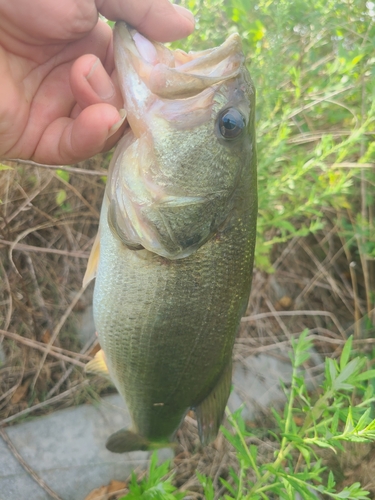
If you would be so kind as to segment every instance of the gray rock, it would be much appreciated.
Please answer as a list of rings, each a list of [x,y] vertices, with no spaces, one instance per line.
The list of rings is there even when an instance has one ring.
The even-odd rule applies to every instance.
[[[119,395],[106,397],[98,406],[86,405],[59,411],[50,415],[17,425],[6,429],[7,434],[22,457],[35,472],[64,500],[83,500],[90,491],[104,484],[108,484],[113,479],[126,480],[133,470],[138,467],[145,469],[150,454],[146,452],[135,452],[118,455],[107,451],[105,447],[106,438],[112,433],[130,424],[130,417]],[[0,500],[49,500],[50,496],[35,482],[14,457],[4,441],[0,437]],[[172,449],[162,449],[159,454],[159,459],[163,461],[173,457]]]
[[[242,361],[238,361],[234,364],[233,383],[233,389],[228,404],[229,408],[232,412],[238,409],[242,405],[244,405],[242,415],[245,420],[251,421],[268,411],[270,407],[280,408],[286,403],[286,396],[282,384],[286,387],[290,386],[292,375],[292,368],[287,350],[276,348],[265,354],[261,354],[254,356],[249,356]],[[319,370],[315,370],[317,366],[322,365],[323,362],[320,356],[316,351],[312,350],[311,355],[312,366],[304,368],[304,373],[308,389],[316,386],[320,379]]]

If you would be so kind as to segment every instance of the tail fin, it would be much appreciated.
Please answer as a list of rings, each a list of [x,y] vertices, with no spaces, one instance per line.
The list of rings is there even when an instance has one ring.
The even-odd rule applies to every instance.
[[[134,451],[147,451],[165,447],[173,447],[175,444],[168,441],[158,442],[151,442],[141,435],[135,432],[128,430],[124,428],[116,432],[109,437],[106,443],[106,448],[110,451],[114,453],[122,453]]]

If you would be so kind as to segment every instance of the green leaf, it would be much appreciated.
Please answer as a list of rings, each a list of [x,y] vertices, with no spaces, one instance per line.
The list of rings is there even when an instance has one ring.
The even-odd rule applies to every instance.
[[[360,360],[358,357],[350,361],[339,374],[336,379],[333,385],[336,391],[343,389],[349,389],[353,388],[353,384],[347,384],[346,381],[359,369]]]
[[[61,189],[60,191],[59,189],[56,195],[55,200],[57,205],[60,206],[64,203],[67,197],[67,194],[65,190]]]
[[[294,358],[293,364],[296,368],[301,365],[310,358],[310,351],[312,347],[312,340],[305,338],[309,335],[309,330],[305,329],[300,335],[297,341],[294,339],[292,339],[292,345],[294,353]]]
[[[203,488],[204,492],[204,496],[205,500],[214,500],[215,495],[215,491],[213,485],[212,479],[203,475],[198,472],[196,472],[197,477]]]
[[[355,426],[354,431],[359,432],[366,428],[371,429],[372,428],[372,424],[375,424],[375,421],[371,422],[370,413],[371,415],[371,408],[368,408],[363,414]]]
[[[259,448],[255,445],[250,445],[249,448],[249,450],[254,462],[255,463],[257,459],[258,449]]]
[[[332,471],[330,471],[328,477],[327,489],[332,490],[334,487],[336,483],[335,482],[334,476]]]
[[[354,424],[352,412],[352,407],[350,406],[348,410],[348,413],[343,434],[344,435],[352,432],[355,426]]]
[[[346,342],[342,351],[340,359],[340,370],[342,371],[343,369],[347,364],[351,352],[353,339],[353,336],[350,336]]]
[[[373,370],[368,370],[357,375],[356,378],[357,381],[363,381],[373,379],[375,379],[375,369],[371,369]]]
[[[339,423],[340,418],[340,414],[338,410],[336,410],[333,416],[331,426],[331,430],[332,434],[335,434],[337,431]]]
[[[56,175],[62,179],[63,180],[67,182],[69,182],[70,176],[70,174],[66,171],[59,169],[57,170],[56,171]]]
[[[352,67],[353,67],[361,61],[365,54],[360,54],[356,56],[352,59],[351,63]]]
[[[310,466],[311,456],[311,449],[303,446],[297,445],[296,448],[302,455],[308,467]]]
[[[136,476],[133,471],[129,487],[129,493],[122,499],[131,500],[182,500],[186,494],[177,492],[177,488],[171,483],[173,476],[166,477],[170,468],[170,461],[167,461],[158,466],[157,462],[158,460],[156,451],[154,452],[151,457],[148,474],[138,483]]]
[[[14,170],[14,168],[8,165],[7,165],[0,163],[0,171],[10,170]]]
[[[328,448],[330,449],[336,453],[334,446],[333,446],[326,441],[316,438],[307,438],[303,441],[307,444],[311,444],[310,443],[318,446],[322,448]]]
[[[326,358],[326,375],[327,379],[329,378],[330,384],[333,388],[338,373],[338,369],[336,361],[330,358]]]
[[[237,493],[236,494],[236,490],[234,488],[229,482],[222,478],[220,478],[220,481],[231,494],[235,497]]]

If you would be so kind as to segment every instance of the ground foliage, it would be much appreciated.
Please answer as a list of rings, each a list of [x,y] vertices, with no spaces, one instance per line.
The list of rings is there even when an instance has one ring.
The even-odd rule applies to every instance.
[[[258,457],[260,446],[251,442],[255,434],[247,430],[241,415],[241,408],[227,418],[234,433],[223,427],[222,432],[235,451],[237,459],[236,468],[229,468],[229,481],[221,477],[223,496],[216,493],[211,477],[197,473],[197,478],[203,489],[204,499],[211,500],[219,497],[228,500],[294,499],[298,493],[302,499],[328,498],[367,499],[369,494],[357,481],[337,491],[334,474],[323,466],[317,449],[343,450],[341,442],[366,443],[375,441],[375,420],[371,418],[371,405],[375,400],[371,386],[365,391],[361,404],[352,405],[350,394],[355,389],[363,389],[363,383],[374,377],[375,370],[364,371],[365,358],[359,356],[351,359],[352,349],[352,336],[345,344],[339,362],[326,357],[325,376],[320,394],[313,400],[309,394],[301,367],[309,359],[312,347],[312,341],[306,329],[299,337],[298,341],[292,340],[291,362],[293,369],[291,385],[287,391],[287,403],[282,414],[274,411],[277,428],[274,432],[274,455],[267,460]],[[159,498],[153,495],[157,484],[159,492],[164,486],[172,488],[171,482],[172,476],[166,477],[165,463],[159,470],[156,466],[156,454],[152,458],[148,475],[139,482],[133,476],[129,486],[129,494],[120,499],[135,498],[134,494],[138,493],[138,498]],[[175,488],[168,491],[171,496],[161,498],[182,498]]]
[[[352,246],[357,245],[364,257],[373,258],[375,254],[372,208],[373,200],[375,150],[373,138],[375,113],[374,3],[359,0],[275,1],[263,0],[256,2],[249,0],[187,0],[180,3],[192,9],[198,20],[196,33],[185,43],[186,49],[196,49],[222,43],[228,34],[237,31],[241,35],[248,65],[257,89],[257,125],[259,168],[259,215],[257,253],[258,265],[269,266],[269,250],[274,244],[323,228],[327,210],[337,218],[338,229],[348,238],[356,236]]]
[[[181,4],[190,8],[196,15],[197,28],[192,37],[175,44],[187,50],[196,50],[220,44],[230,32],[238,31],[241,35],[248,65],[257,89],[257,138],[259,162],[259,212],[256,263],[252,295],[235,348],[235,358],[238,362],[248,356],[270,351],[275,344],[287,354],[294,337],[307,328],[319,354],[337,359],[348,337],[353,334],[353,356],[360,354],[364,369],[371,369],[374,360],[375,242],[374,220],[375,158],[375,104],[375,4],[366,1],[238,0],[182,0]],[[99,377],[88,382],[81,369],[97,348],[95,337],[80,346],[75,334],[80,313],[90,302],[90,293],[80,291],[81,282],[95,233],[110,153],[76,166],[84,171],[42,168],[32,165],[8,162],[0,167],[0,338],[0,418],[3,424],[10,424],[26,416],[42,414],[57,408],[95,399],[112,389]],[[201,450],[198,444],[195,422],[188,418],[178,436],[181,445],[173,464],[174,477],[167,487],[170,495],[188,490],[191,498],[208,498],[221,498],[236,486],[235,476],[241,480],[241,464],[232,443],[222,437],[214,445]],[[323,483],[333,488],[352,487],[359,479],[374,498],[375,488],[373,473],[374,452],[371,444],[342,444],[346,453],[334,453],[328,448],[317,453],[315,484]],[[262,414],[258,422],[246,423],[245,434],[251,426],[252,436],[245,435],[249,447],[257,445],[257,464],[270,464],[280,442],[280,416]],[[362,379],[362,389],[352,392],[352,407],[357,406],[370,389]],[[337,484],[321,470],[327,464],[331,468]],[[246,480],[250,480],[255,470],[248,468]]]

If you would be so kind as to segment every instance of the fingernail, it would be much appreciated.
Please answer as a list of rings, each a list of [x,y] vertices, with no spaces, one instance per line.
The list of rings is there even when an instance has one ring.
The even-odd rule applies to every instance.
[[[101,99],[105,101],[111,99],[115,94],[115,89],[113,84],[109,76],[102,65],[99,59],[97,58],[92,67],[86,78],[92,88],[99,97]]]
[[[195,25],[195,20],[194,16],[191,11],[179,5],[174,5],[174,7],[178,12],[181,15],[186,19],[190,21],[193,26],[194,29]]]
[[[120,109],[119,112],[121,119],[113,125],[111,127],[108,132],[107,140],[109,138],[116,133],[124,122],[126,118],[127,114],[125,109]]]

